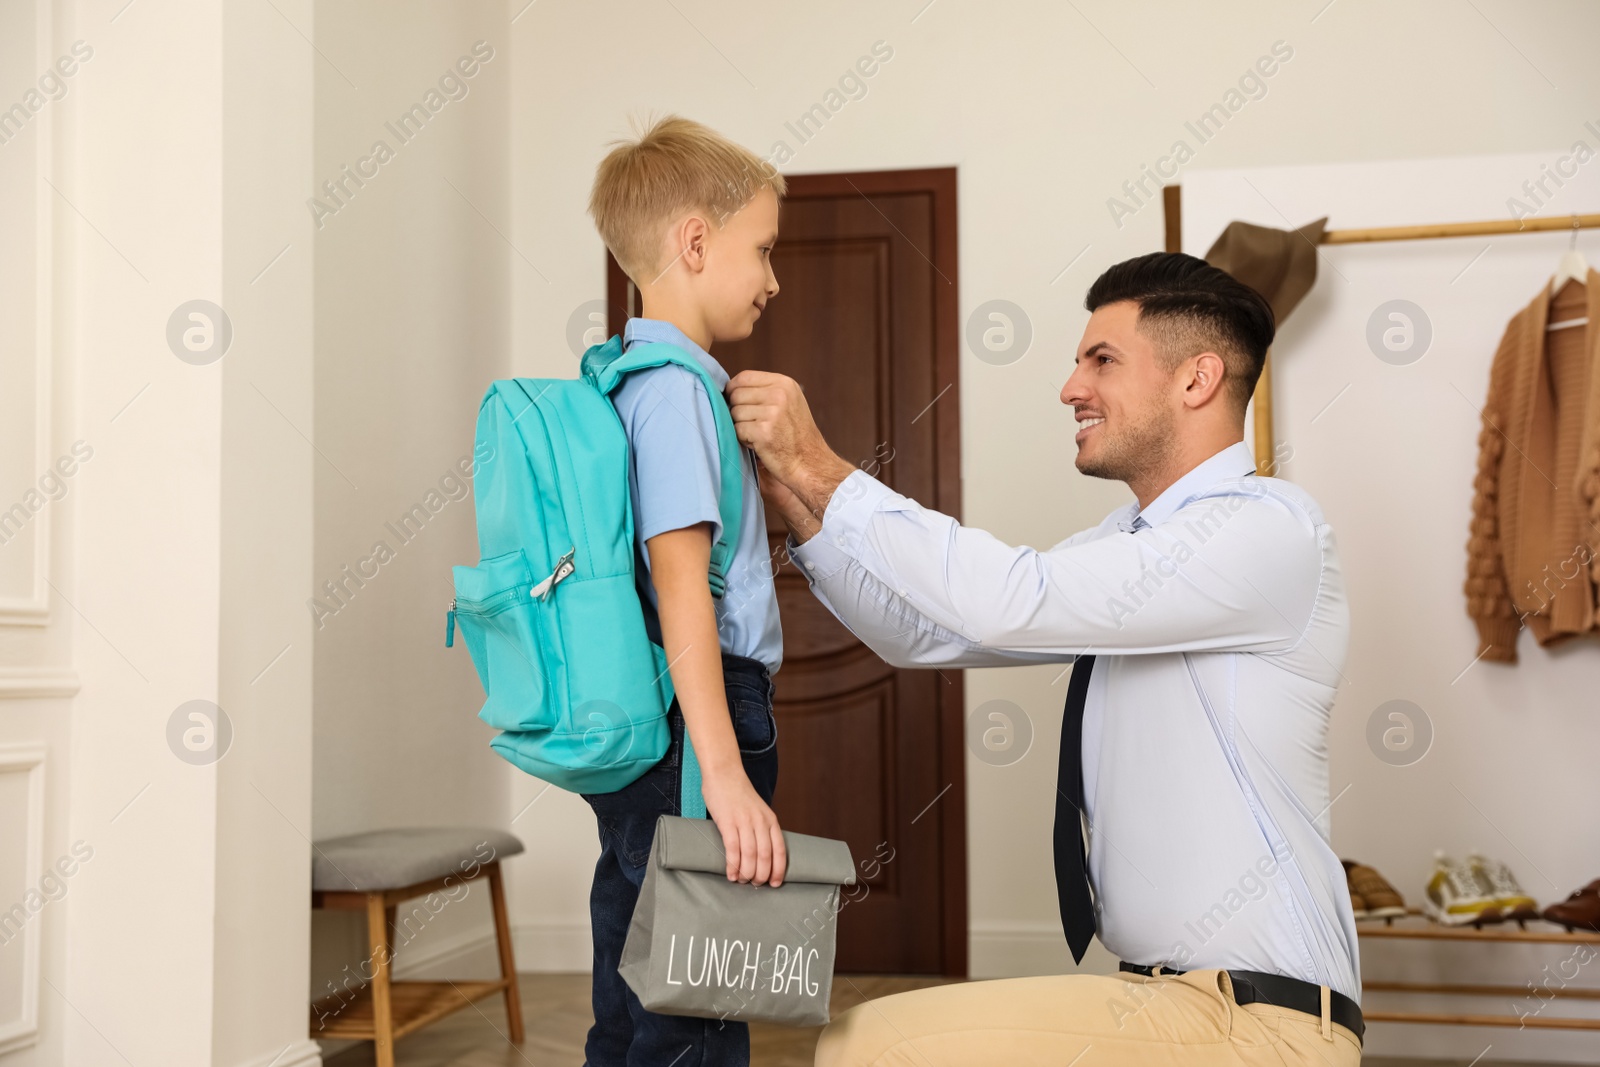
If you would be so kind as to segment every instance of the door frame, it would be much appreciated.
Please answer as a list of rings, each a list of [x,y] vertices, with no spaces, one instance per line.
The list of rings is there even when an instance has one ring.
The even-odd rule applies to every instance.
[[[933,248],[917,249],[902,237],[906,252],[924,257],[934,266],[934,368],[937,381],[950,383],[928,413],[935,421],[935,499],[920,502],[960,521],[961,508],[960,431],[960,328],[959,324],[957,170],[953,167],[786,176],[786,201],[859,195],[871,204],[874,196],[927,195],[932,201]],[[964,671],[950,671],[952,685],[939,687],[937,715],[939,726],[939,777],[950,785],[936,802],[943,805],[942,974],[952,977],[968,976],[969,936],[964,720],[965,714]],[[619,335],[635,303],[635,287],[608,253],[605,258],[608,333]]]

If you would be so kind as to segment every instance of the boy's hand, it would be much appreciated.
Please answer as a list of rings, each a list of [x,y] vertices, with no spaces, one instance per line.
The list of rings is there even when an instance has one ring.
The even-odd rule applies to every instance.
[[[729,880],[776,887],[782,883],[787,867],[786,849],[777,817],[756,791],[741,767],[726,773],[705,773],[702,780],[702,792],[708,812],[722,835],[727,863],[726,872]]]

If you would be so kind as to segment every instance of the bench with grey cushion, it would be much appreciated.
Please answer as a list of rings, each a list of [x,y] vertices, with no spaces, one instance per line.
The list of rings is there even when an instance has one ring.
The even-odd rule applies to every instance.
[[[313,844],[312,907],[366,912],[370,952],[358,969],[365,982],[353,988],[339,989],[311,1004],[311,1037],[374,1040],[377,1067],[394,1067],[394,1040],[497,991],[504,995],[511,1041],[519,1045],[525,1036],[499,860],[525,850],[519,839],[505,831],[488,828],[396,828],[321,840]],[[474,882],[486,880],[496,935],[501,978],[483,981],[394,981],[390,973],[398,928],[405,927],[405,942],[415,935],[412,920],[420,915],[419,927],[438,911],[470,899]],[[399,903],[419,897],[443,900],[437,907],[415,907],[402,924],[396,921]]]

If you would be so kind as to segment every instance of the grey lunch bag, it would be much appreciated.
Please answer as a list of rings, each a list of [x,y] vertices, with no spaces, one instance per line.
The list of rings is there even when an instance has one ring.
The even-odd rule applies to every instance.
[[[712,821],[665,815],[658,818],[649,863],[617,970],[647,1009],[657,1013],[810,1026],[828,1023],[841,885],[855,885],[855,869],[846,842],[785,831],[788,865],[783,884],[777,888],[728,881],[721,835]]]

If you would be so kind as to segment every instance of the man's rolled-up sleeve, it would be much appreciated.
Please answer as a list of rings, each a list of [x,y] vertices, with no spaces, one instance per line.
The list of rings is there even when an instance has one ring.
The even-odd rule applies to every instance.
[[[896,495],[880,482],[859,470],[838,487],[825,514],[824,530],[801,546],[790,536],[787,550],[807,576],[813,593],[850,631],[884,661],[895,667],[947,667],[957,668],[1003,666],[1040,662],[1071,662],[1073,654],[1043,654],[983,648],[965,636],[939,624],[920,612],[900,591],[877,576],[840,545],[857,541],[855,534],[886,496]]]
[[[859,639],[886,662],[895,667],[947,667],[959,668],[1014,665],[1033,662],[1071,661],[1072,656],[1027,654],[985,649],[928,619],[859,563],[834,546],[815,538],[798,547],[791,537],[788,547],[790,554],[806,572],[813,594]]]
[[[1132,654],[1183,651],[1282,651],[1297,645],[1310,618],[1321,576],[1321,553],[1316,530],[1302,510],[1260,491],[1202,496],[1150,529],[1095,537],[1075,536],[1046,551],[1010,545],[895,493],[861,470],[841,482],[824,515],[822,530],[794,552],[820,600],[878,654],[896,665],[978,666],[1069,660],[1082,653]]]

